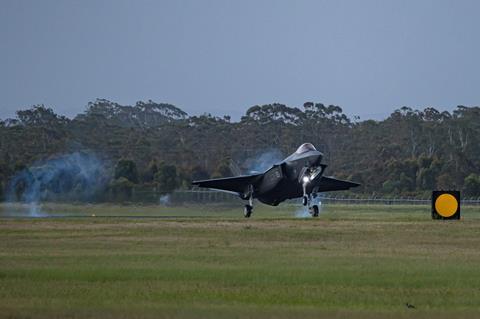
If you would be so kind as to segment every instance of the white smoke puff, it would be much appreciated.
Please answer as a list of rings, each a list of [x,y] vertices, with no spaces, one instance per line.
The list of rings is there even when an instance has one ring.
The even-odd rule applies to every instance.
[[[38,217],[48,215],[42,211],[40,203],[45,200],[74,199],[87,200],[95,196],[99,189],[106,185],[106,181],[102,178],[104,169],[101,162],[92,154],[75,152],[71,154],[63,155],[52,159],[35,162],[32,166],[17,173],[10,182],[7,191],[7,202],[14,202],[18,201],[30,204],[29,215],[33,217]]]
[[[29,213],[30,217],[44,217],[48,215],[42,211],[42,208],[40,204],[35,202],[31,202],[29,205]]]
[[[160,196],[159,201],[159,203],[165,206],[171,205],[170,204],[170,196],[171,195],[168,194]]]
[[[308,218],[312,217],[309,211],[308,207],[304,206],[302,206],[302,207],[296,210],[294,214],[296,218]]]
[[[254,173],[263,172],[270,168],[273,165],[283,160],[283,154],[279,150],[275,149],[271,149],[264,152],[255,157],[251,158],[246,161],[246,165],[249,173]]]
[[[306,206],[302,206],[294,212],[295,217],[298,218],[309,218],[313,216],[311,215],[308,207]],[[312,205],[317,205],[319,209],[319,214],[320,214],[322,209],[322,205],[321,201],[319,197],[316,198],[312,200]]]

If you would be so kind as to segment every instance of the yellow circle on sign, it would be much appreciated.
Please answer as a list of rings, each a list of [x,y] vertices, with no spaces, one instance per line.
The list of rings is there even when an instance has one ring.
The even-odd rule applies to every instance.
[[[442,194],[436,199],[435,204],[435,208],[438,214],[446,218],[450,217],[455,214],[458,208],[458,204],[457,200],[453,195],[449,194]]]

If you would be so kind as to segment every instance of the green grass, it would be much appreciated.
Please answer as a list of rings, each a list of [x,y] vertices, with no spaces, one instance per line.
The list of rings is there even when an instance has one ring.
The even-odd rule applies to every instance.
[[[62,217],[66,216],[89,217],[135,216],[140,217],[189,217],[202,218],[207,217],[227,219],[231,218],[237,219],[242,216],[244,202],[240,201],[227,205],[223,204],[172,206],[153,205],[117,204],[76,204],[44,203],[34,207],[42,215],[50,217]],[[368,205],[337,204],[321,206],[322,219],[349,219],[382,218],[388,216],[389,220],[393,218],[398,218],[414,220],[424,220],[430,216],[430,206],[426,205]],[[274,207],[256,203],[253,216],[257,218],[293,218],[305,209],[299,204],[284,204]],[[27,204],[16,204],[0,203],[0,217],[30,217],[32,206]],[[464,206],[461,214],[469,219],[480,218],[480,206]]]
[[[69,219],[56,218],[22,219],[0,218],[0,318],[207,318],[218,317],[261,318],[400,318],[421,317],[442,318],[479,316],[480,307],[480,209],[465,207],[462,221],[431,221],[428,206],[324,206],[318,219],[293,218],[296,207],[282,206],[275,208],[259,206],[251,220],[242,219],[240,208],[204,207],[167,208],[154,206],[70,205],[49,204],[42,208],[51,214],[62,209],[62,215],[91,216],[97,217]],[[167,219],[146,218],[140,219],[98,217],[133,214],[147,216],[158,215],[183,217]],[[0,215],[10,216],[24,208],[1,206]],[[414,310],[405,308],[406,301],[417,306]]]

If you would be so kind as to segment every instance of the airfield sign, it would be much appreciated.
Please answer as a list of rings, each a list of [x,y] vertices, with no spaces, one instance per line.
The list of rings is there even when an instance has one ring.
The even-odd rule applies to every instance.
[[[432,219],[460,219],[460,191],[432,191]]]

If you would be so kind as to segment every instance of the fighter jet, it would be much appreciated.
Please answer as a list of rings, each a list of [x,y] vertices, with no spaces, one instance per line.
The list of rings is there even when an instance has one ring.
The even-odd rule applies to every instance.
[[[279,163],[275,164],[263,173],[224,178],[195,181],[192,184],[200,187],[218,190],[236,194],[242,199],[248,201],[244,209],[244,217],[249,218],[253,211],[253,199],[257,199],[261,202],[269,205],[276,206],[287,199],[302,198],[302,202],[304,206],[308,206],[310,214],[315,217],[318,217],[319,211],[318,205],[313,204],[313,199],[321,192],[345,190],[359,186],[360,184],[348,181],[339,180],[332,177],[322,176],[327,166],[328,165],[322,163],[323,154],[317,150],[311,143],[304,143],[292,154]]]

